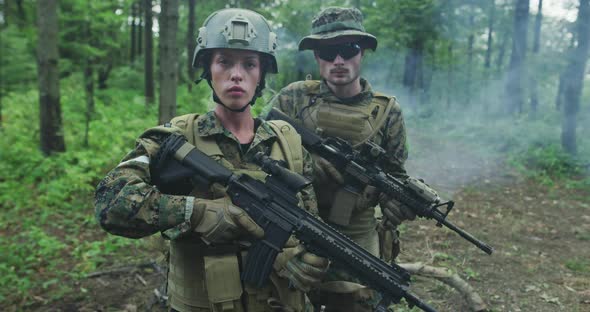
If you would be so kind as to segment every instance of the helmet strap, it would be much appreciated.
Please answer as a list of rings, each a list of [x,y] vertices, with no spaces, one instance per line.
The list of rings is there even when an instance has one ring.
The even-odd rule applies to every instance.
[[[195,84],[199,84],[202,80],[206,80],[212,91],[213,101],[221,105],[225,108],[233,112],[241,112],[245,111],[248,106],[251,105],[253,106],[258,98],[262,96],[262,91],[265,87],[265,77],[266,73],[262,72],[262,77],[259,84],[257,85],[254,96],[247,104],[242,107],[238,109],[231,108],[222,103],[218,96],[216,94],[211,81],[211,74],[209,70],[205,69],[197,80],[194,80]]]

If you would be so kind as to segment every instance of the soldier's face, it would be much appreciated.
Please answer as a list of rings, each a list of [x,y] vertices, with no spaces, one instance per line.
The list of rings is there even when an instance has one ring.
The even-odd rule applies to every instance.
[[[259,54],[256,52],[243,50],[229,49],[218,49],[213,52],[211,68],[212,85],[215,92],[223,104],[230,108],[239,109],[250,102],[254,95],[257,86],[260,81],[261,75],[261,63]]]
[[[357,81],[360,77],[360,73],[362,54],[362,49],[353,42],[343,42],[329,45],[320,46],[314,52],[315,57],[319,67],[321,77],[325,79],[329,84],[342,87]]]

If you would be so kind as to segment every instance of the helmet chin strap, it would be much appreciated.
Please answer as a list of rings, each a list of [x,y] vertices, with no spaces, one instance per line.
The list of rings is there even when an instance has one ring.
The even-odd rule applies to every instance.
[[[210,73],[206,70],[204,70],[200,77],[196,81],[195,79],[195,84],[199,84],[202,80],[206,80],[208,84],[212,90],[213,101],[221,105],[226,109],[233,112],[244,112],[247,108],[249,106],[254,104],[258,98],[262,96],[262,91],[265,87],[265,75],[263,72],[262,78],[260,82],[257,86],[253,98],[246,104],[242,107],[238,109],[231,108],[222,103],[218,96],[216,94],[211,82]]]

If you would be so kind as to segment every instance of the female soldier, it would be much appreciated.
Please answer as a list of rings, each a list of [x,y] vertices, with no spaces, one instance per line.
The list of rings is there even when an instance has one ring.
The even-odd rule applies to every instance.
[[[307,291],[311,285],[318,283],[327,269],[328,261],[306,252],[292,240],[276,260],[269,284],[259,289],[240,283],[241,260],[248,246],[243,240],[252,236],[261,237],[264,231],[240,208],[233,205],[222,188],[213,186],[208,189],[180,182],[175,185],[156,185],[152,164],[162,142],[170,133],[180,133],[201,151],[232,171],[246,174],[262,179],[266,175],[251,161],[258,151],[277,159],[286,160],[291,170],[312,178],[311,156],[301,147],[299,135],[288,125],[268,122],[251,117],[250,109],[265,85],[265,73],[277,73],[277,65],[275,57],[276,37],[264,17],[252,11],[240,9],[224,9],[211,14],[200,29],[192,66],[204,69],[200,79],[206,79],[212,89],[215,108],[204,115],[190,114],[174,118],[170,124],[150,129],[141,135],[134,150],[99,183],[96,192],[96,216],[102,227],[110,233],[132,238],[140,238],[159,232],[170,241],[168,292],[172,309],[178,311],[305,311],[310,309],[301,290]],[[313,189],[309,188],[301,192],[302,203],[307,210],[317,211]]]

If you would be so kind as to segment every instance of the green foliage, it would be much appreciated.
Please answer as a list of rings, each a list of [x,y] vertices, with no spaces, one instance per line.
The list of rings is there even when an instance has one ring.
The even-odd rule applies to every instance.
[[[99,229],[93,217],[92,197],[96,185],[109,168],[113,168],[134,145],[134,140],[142,130],[153,125],[157,119],[155,108],[146,110],[143,100],[134,90],[115,89],[98,92],[96,102],[97,111],[90,126],[89,147],[83,146],[85,104],[78,75],[63,81],[61,85],[64,127],[68,152],[44,158],[39,149],[37,91],[10,93],[4,99],[3,139],[0,143],[0,209],[0,230],[3,234],[0,239],[0,298],[9,302],[20,302],[41,288],[57,296],[64,291],[63,284],[50,281],[81,277],[105,261],[105,256],[114,253],[119,253],[137,242],[127,239],[108,236]],[[63,267],[63,258],[73,255],[79,261],[75,268]]]
[[[590,272],[590,260],[586,259],[581,259],[575,258],[577,259],[570,259],[566,260],[565,265],[567,268],[575,272],[584,272],[586,273]]]
[[[513,164],[536,177],[538,177],[550,181],[551,177],[560,178],[577,175],[582,172],[582,168],[575,158],[563,151],[560,146],[553,144],[535,144],[527,149],[524,153],[513,155],[512,160]]]
[[[36,82],[36,59],[34,47],[31,38],[25,35],[23,31],[18,29],[16,26],[11,25],[6,28],[0,30],[0,97],[12,90],[22,90],[29,86],[31,82]]]

